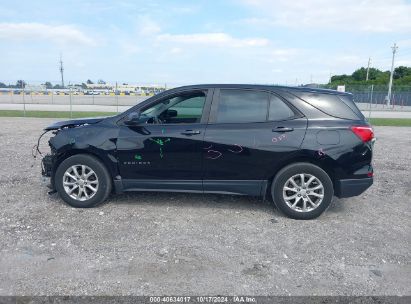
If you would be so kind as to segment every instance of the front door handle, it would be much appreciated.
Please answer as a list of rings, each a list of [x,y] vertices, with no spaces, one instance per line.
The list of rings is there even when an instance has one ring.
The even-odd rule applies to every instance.
[[[189,136],[193,135],[197,135],[201,133],[199,130],[187,130],[183,132],[180,133],[183,135],[187,135]]]
[[[274,132],[290,132],[294,130],[294,128],[279,126],[274,128],[271,130]]]

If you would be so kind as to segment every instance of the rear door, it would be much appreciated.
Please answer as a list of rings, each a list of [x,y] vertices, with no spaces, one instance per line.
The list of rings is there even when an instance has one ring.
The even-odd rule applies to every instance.
[[[252,89],[224,89],[215,90],[209,121],[205,134],[203,148],[204,172],[203,182],[204,192],[220,192],[237,193],[253,195],[260,195],[265,182],[274,171],[278,164],[286,157],[298,150],[303,140],[307,125],[307,119],[278,95],[267,91]]]

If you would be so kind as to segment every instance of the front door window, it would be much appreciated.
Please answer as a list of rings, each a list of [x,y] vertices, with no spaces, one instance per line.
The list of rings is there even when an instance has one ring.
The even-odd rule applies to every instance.
[[[200,123],[206,99],[204,92],[193,92],[191,93],[185,93],[163,100],[143,111],[141,115],[146,117],[148,123],[159,124],[185,124]]]

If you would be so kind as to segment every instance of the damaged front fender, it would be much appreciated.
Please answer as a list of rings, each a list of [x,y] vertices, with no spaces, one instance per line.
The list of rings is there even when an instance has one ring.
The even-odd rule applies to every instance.
[[[51,149],[51,153],[46,155],[42,161],[42,175],[50,178],[50,184],[52,189],[54,189],[54,175],[60,163],[72,155],[81,154],[87,154],[92,155],[101,161],[106,167],[113,178],[118,175],[118,162],[116,154],[116,144],[119,130],[116,124],[112,123],[111,119],[98,118],[93,119],[83,119],[58,122],[44,129],[47,130],[54,130],[55,136],[51,137],[49,141],[49,145]]]
[[[98,123],[107,118],[108,117],[97,117],[93,118],[86,118],[63,121],[60,121],[56,122],[49,126],[43,129],[46,131],[56,130],[61,129],[67,127],[75,127],[83,125],[92,124]]]

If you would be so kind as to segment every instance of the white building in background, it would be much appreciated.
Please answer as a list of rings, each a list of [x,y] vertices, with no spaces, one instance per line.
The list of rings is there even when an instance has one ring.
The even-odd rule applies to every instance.
[[[122,92],[131,92],[140,93],[146,91],[154,91],[165,90],[164,86],[151,84],[147,85],[133,84],[128,84],[124,83],[122,84],[118,83],[117,86],[114,82],[114,84],[107,83],[105,84],[87,84],[87,89],[92,90],[108,90],[113,92],[117,90],[117,91]]]
[[[337,91],[344,92],[345,92],[345,85],[338,85],[337,87]]]
[[[27,91],[37,92],[41,92],[46,90],[46,86],[43,84],[26,84],[24,90]]]
[[[106,84],[102,84],[94,83],[92,84],[86,84],[87,88],[87,89],[91,90],[95,90],[100,89],[98,90],[105,89],[103,90],[107,89],[111,90],[112,89],[112,85],[107,83]]]

